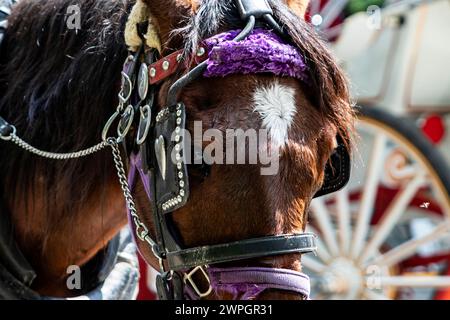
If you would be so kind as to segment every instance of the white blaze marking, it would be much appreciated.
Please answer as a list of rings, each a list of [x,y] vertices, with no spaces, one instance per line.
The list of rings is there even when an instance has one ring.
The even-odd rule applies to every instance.
[[[254,110],[258,112],[262,116],[263,125],[270,133],[271,139],[273,145],[279,147],[285,144],[288,139],[288,132],[291,126],[294,117],[297,111],[295,103],[295,90],[290,87],[282,85],[276,82],[270,85],[270,86],[257,89],[254,94]]]

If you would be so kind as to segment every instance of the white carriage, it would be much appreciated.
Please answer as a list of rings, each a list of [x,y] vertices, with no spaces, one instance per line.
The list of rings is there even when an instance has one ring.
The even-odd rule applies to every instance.
[[[331,21],[347,2],[338,0],[322,8],[313,4],[313,21],[324,34],[334,38],[339,30],[340,35],[332,47],[348,74],[352,85],[353,97],[362,108],[358,128],[360,138],[354,158],[351,182],[344,190],[328,197],[315,199],[312,204],[310,226],[322,236],[317,257],[302,257],[303,264],[313,278],[313,298],[334,299],[450,299],[450,134],[445,135],[445,127],[450,128],[450,0],[424,1],[402,1],[379,10],[375,7],[347,19],[343,25],[331,28]],[[434,147],[420,130],[426,123],[433,133],[440,129]]]

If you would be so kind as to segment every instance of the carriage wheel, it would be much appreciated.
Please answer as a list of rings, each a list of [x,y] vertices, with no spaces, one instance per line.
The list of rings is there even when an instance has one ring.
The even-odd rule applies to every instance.
[[[345,18],[344,11],[350,0],[313,0],[310,1],[306,16],[307,21],[311,23],[321,37],[328,41],[332,42],[338,38],[342,30],[343,25],[342,24]]]
[[[303,256],[302,261],[306,273],[311,276],[313,299],[434,299],[450,298],[450,171],[444,159],[422,135],[417,129],[414,122],[393,116],[383,111],[372,108],[362,108],[357,126],[360,137],[358,149],[354,155],[352,176],[349,185],[341,191],[329,196],[316,199],[311,203],[310,222],[310,231],[318,233],[320,239],[317,257]]]

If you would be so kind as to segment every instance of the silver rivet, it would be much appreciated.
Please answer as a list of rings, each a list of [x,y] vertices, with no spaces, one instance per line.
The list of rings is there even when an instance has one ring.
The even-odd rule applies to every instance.
[[[152,78],[156,76],[156,69],[152,67],[149,72],[149,73]]]
[[[177,199],[180,204],[182,201],[182,197],[180,196],[178,196]]]
[[[185,193],[184,189],[180,189],[179,193],[181,197],[184,197]]]
[[[183,172],[180,171],[178,174],[178,176],[181,180],[183,177]]]
[[[197,56],[201,57],[202,56],[204,55],[206,51],[204,47],[200,47],[197,52]]]
[[[163,206],[162,204],[162,209],[165,210],[167,210],[167,206],[164,204]]]
[[[179,183],[180,187],[183,188],[184,186],[184,182],[182,179]]]
[[[181,108],[182,104],[180,103],[177,104],[177,109],[179,110]]]
[[[180,136],[178,135],[175,136],[175,141],[178,142],[180,141]]]
[[[181,155],[178,153],[176,153],[176,159],[177,161],[181,160]]]
[[[181,148],[180,144],[176,144],[175,146],[175,150],[178,151],[182,150],[181,149]]]
[[[177,163],[177,169],[180,170],[182,169],[182,164],[181,163]]]
[[[182,120],[180,119],[182,118],[177,118],[176,122],[178,126],[179,125],[180,125]]]
[[[169,60],[168,62],[167,60],[163,62],[162,66],[163,70],[167,71],[169,69],[170,65]]]
[[[180,133],[181,130],[180,127],[176,127],[175,131],[177,134]]]
[[[177,110],[176,114],[179,118],[181,115],[181,110]]]

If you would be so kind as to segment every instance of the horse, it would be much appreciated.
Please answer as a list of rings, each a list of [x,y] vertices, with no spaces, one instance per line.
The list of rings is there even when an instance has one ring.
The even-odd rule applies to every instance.
[[[157,284],[160,298],[249,299],[303,299],[308,298],[307,277],[301,274],[301,254],[314,250],[313,236],[304,234],[309,203],[316,196],[336,190],[346,179],[341,177],[324,188],[335,172],[342,176],[348,166],[344,164],[328,169],[333,155],[346,163],[345,151],[351,151],[354,116],[345,77],[326,47],[302,18],[307,4],[304,0],[255,2],[249,1],[129,0],[91,0],[75,1],[82,14],[80,28],[67,28],[68,8],[74,1],[62,0],[40,1],[23,0],[13,9],[1,49],[1,89],[0,116],[7,120],[8,138],[18,133],[27,142],[37,148],[61,154],[87,148],[103,138],[94,155],[81,159],[50,161],[5,141],[1,143],[0,168],[9,174],[1,176],[2,218],[9,216],[17,245],[36,273],[31,286],[39,294],[63,297],[75,294],[66,287],[68,265],[86,266],[87,272],[96,272],[92,265],[107,244],[126,225],[125,203],[137,248],[146,262],[161,272]],[[179,154],[179,143],[171,143],[170,134],[184,127],[182,140],[196,131],[195,122],[202,122],[201,134],[211,129],[222,134],[230,129],[267,130],[267,147],[279,163],[275,174],[263,175],[263,163],[232,164],[175,162],[169,155],[172,150],[184,160],[190,145]],[[270,52],[272,43],[287,51],[297,73],[282,65],[276,70],[257,64],[249,72],[236,72],[244,63],[242,59],[226,74],[205,69],[222,40],[235,50],[237,42],[250,58],[245,45],[263,41]],[[197,140],[196,150],[204,153],[210,144]],[[119,138],[108,137],[117,121]],[[112,146],[113,157],[103,149]],[[140,98],[136,108],[131,96]],[[140,16],[142,21],[129,20]]]

